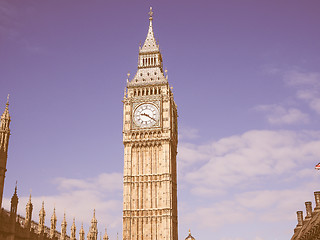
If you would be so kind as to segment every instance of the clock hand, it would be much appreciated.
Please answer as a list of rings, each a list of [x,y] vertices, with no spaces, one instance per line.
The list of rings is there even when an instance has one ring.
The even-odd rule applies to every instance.
[[[147,114],[145,113],[141,113],[141,115],[146,116],[155,121],[156,123],[156,120]]]

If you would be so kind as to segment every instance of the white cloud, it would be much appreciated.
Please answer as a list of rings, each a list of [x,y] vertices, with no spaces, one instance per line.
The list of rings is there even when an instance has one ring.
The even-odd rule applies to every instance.
[[[288,85],[295,86],[308,85],[315,86],[319,87],[320,81],[320,73],[316,72],[303,72],[295,70],[291,70],[293,71],[288,71],[283,74],[284,80]]]
[[[295,98],[298,100],[302,100],[307,103],[310,109],[320,115],[320,72],[312,72],[300,71],[296,69],[285,71],[279,69],[271,66],[267,66],[264,68],[264,72],[271,75],[276,75],[281,76],[283,80],[287,86],[294,87],[296,90]],[[291,100],[290,102],[285,104],[281,104],[259,105],[253,109],[266,113],[266,117],[269,123],[278,125],[285,124],[309,123],[309,115],[303,112],[299,109],[295,107],[289,106],[293,104]]]
[[[313,109],[315,112],[316,110],[316,113],[320,114],[320,98],[315,98],[317,99],[314,99],[309,103],[312,110]]]
[[[203,161],[197,162],[178,155],[180,162],[186,161],[190,164],[188,173],[180,177],[181,184],[188,186],[189,192],[188,199],[201,199],[202,204],[196,204],[186,201],[182,203],[181,215],[185,224],[190,225],[194,224],[201,228],[219,229],[226,227],[235,229],[244,226],[254,226],[258,221],[260,226],[264,224],[272,226],[285,222],[295,222],[297,210],[304,210],[304,202],[313,200],[313,192],[319,190],[317,182],[319,172],[314,170],[314,166],[317,162],[320,155],[320,131],[272,131],[252,130],[240,135],[231,136],[200,146],[187,144],[193,150],[195,159],[201,152]],[[256,235],[246,236],[246,239],[263,239]],[[286,226],[293,229],[295,225]],[[193,219],[197,219],[196,224]]]
[[[312,90],[310,89],[300,89],[302,90],[297,90],[297,91],[296,95],[298,99],[306,100],[310,100],[316,97],[317,93],[317,91],[313,89]]]
[[[58,178],[53,181],[58,185],[58,186],[61,191],[66,191],[80,189],[88,189],[97,191],[99,190],[116,191],[122,189],[122,175],[119,173],[102,173],[95,178],[83,179],[78,179]]]
[[[256,107],[255,109],[262,112],[266,113],[266,117],[269,123],[277,125],[286,124],[309,123],[309,116],[298,109],[296,108],[286,108],[280,105],[274,104],[270,105],[261,105]]]
[[[93,213],[93,209],[96,208],[96,217],[98,221],[98,226],[101,231],[107,226],[111,233],[117,231],[121,232],[122,214],[122,173],[102,173],[95,178],[85,179],[78,179],[58,178],[53,181],[58,190],[58,193],[54,195],[44,196],[32,196],[32,202],[34,206],[33,215],[33,220],[38,222],[38,213],[44,200],[45,204],[46,216],[46,225],[50,227],[50,220],[54,206],[55,206],[58,219],[57,230],[60,231],[60,224],[65,211],[68,224],[68,229],[70,229],[72,222],[72,220],[75,216],[77,228],[77,233],[80,229],[82,221],[84,224],[86,234],[87,233]],[[25,206],[30,196],[19,196],[19,214],[25,217]],[[10,200],[8,199],[3,200],[5,209],[10,209]]]
[[[299,185],[292,189],[271,190],[251,191],[241,193],[236,195],[234,204],[237,204],[258,213],[255,219],[263,220],[269,222],[277,222],[285,220],[290,220],[296,215],[294,215],[297,210],[304,210],[303,207],[305,201],[314,200],[306,197],[312,195],[313,191],[317,188],[316,182],[312,183],[308,183],[303,186]]]
[[[307,164],[314,164],[320,153],[320,133],[303,131],[298,133],[291,131],[263,131],[253,130],[240,135],[233,136],[221,139],[218,141],[202,146],[192,145],[194,151],[192,156],[178,155],[181,165],[185,162],[195,164],[196,167],[190,168],[188,173],[180,178],[190,185],[193,192],[199,193],[198,189],[202,192],[213,193],[226,188],[234,188],[243,187],[248,184],[258,184],[261,178],[272,176],[280,176],[287,173],[300,170],[305,168]],[[197,161],[197,156],[201,156],[202,162]],[[201,153],[201,149],[207,150]]]
[[[239,237],[235,238],[223,238],[219,240],[243,240],[243,238],[237,238]]]
[[[252,191],[245,191],[235,194],[233,194],[229,189],[229,196],[226,196],[222,199],[208,198],[204,201],[202,195],[202,201],[206,203],[209,206],[203,206],[199,205],[194,207],[194,211],[191,207],[183,206],[189,211],[183,211],[183,220],[188,225],[194,224],[198,227],[206,229],[207,228],[215,230],[224,227],[235,229],[241,225],[254,227],[254,226],[258,221],[260,226],[264,224],[271,226],[286,222],[288,223],[296,221],[296,211],[301,210],[305,212],[304,202],[309,201],[314,201],[313,191],[319,190],[319,188],[315,177],[313,182],[306,183],[289,187],[292,189],[280,189]],[[287,227],[292,229],[296,226],[294,225],[288,225]],[[275,186],[270,184],[269,188],[276,188]],[[197,219],[196,223],[193,219]]]
[[[303,72],[295,70],[293,71],[289,71],[284,73],[283,76],[284,80],[289,86],[293,86],[297,88],[296,97],[299,99],[306,101],[310,108],[318,114],[320,114],[320,73],[316,72]]]
[[[203,228],[217,229],[224,225],[229,225],[240,222],[245,222],[249,220],[249,219],[253,217],[253,213],[247,209],[239,205],[235,205],[233,201],[223,201],[212,204],[207,207],[199,206],[193,211],[189,211],[188,213],[183,215],[184,221],[190,224],[196,224]],[[198,221],[195,223],[195,219]]]
[[[244,238],[238,237],[234,238],[222,238],[219,240],[244,240]],[[256,237],[252,240],[264,240],[264,239],[260,237]]]
[[[199,130],[194,128],[187,127],[183,127],[179,129],[179,140],[190,140],[194,139],[199,138]]]
[[[234,238],[222,238],[219,240],[244,240],[244,238],[238,237]],[[264,238],[258,237],[256,237],[251,239],[255,240],[264,240]]]
[[[208,153],[206,149],[201,146],[199,146],[189,143],[180,143],[178,147],[178,154],[180,159],[184,159],[183,160],[178,162],[178,167],[180,172],[185,172],[185,168],[186,168],[196,163],[198,163],[202,162],[207,159]]]

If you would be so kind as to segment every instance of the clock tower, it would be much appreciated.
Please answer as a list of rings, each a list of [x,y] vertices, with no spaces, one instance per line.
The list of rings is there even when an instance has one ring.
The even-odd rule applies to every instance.
[[[177,199],[177,176],[176,161],[178,137],[177,128],[177,107],[174,101],[172,90],[168,83],[167,76],[163,70],[162,56],[158,44],[155,39],[153,31],[153,15],[152,8],[150,8],[149,17],[149,27],[147,37],[143,45],[139,47],[138,69],[133,79],[128,79],[123,101],[123,132],[124,154],[124,178],[123,201],[123,240],[178,240]]]

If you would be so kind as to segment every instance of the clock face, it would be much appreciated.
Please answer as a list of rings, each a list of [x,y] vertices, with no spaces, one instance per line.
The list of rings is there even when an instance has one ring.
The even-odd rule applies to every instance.
[[[134,121],[137,126],[145,128],[154,126],[154,125],[158,124],[159,120],[159,112],[158,108],[155,105],[148,103],[144,104],[142,104],[137,107],[134,112]]]

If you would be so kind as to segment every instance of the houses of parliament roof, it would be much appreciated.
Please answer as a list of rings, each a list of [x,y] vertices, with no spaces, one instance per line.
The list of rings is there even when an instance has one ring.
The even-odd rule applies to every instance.
[[[301,211],[297,211],[297,220],[298,222],[294,230],[294,233],[291,239],[292,240],[319,240],[320,238],[320,191],[314,193],[316,206],[315,207],[313,211],[312,208],[312,204],[309,200],[309,202],[305,202],[306,210],[306,215],[304,219],[303,218],[303,212]]]

